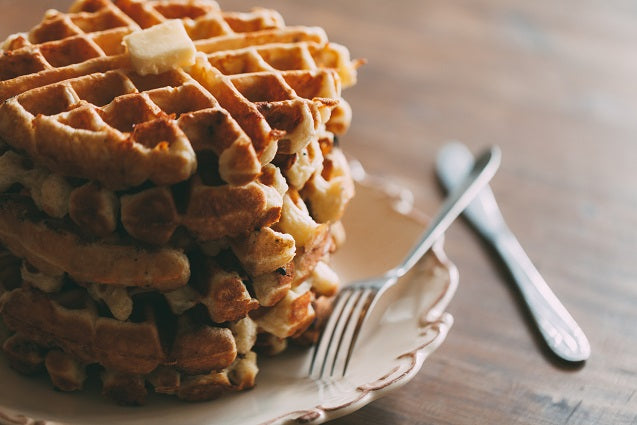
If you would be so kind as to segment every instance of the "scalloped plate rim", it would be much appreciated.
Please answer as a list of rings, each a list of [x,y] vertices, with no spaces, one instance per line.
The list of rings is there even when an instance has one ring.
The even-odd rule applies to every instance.
[[[275,425],[293,422],[301,424],[308,424],[317,425],[353,413],[361,408],[410,382],[419,372],[428,356],[434,352],[444,341],[454,321],[453,316],[447,312],[443,312],[436,320],[426,323],[423,328],[436,328],[437,333],[434,338],[411,352],[402,353],[396,360],[406,356],[412,356],[411,367],[394,379],[382,379],[366,384],[372,388],[365,388],[363,384],[356,389],[361,392],[360,397],[343,403],[339,406],[330,407],[318,405],[313,409],[293,412],[269,421],[263,422],[258,425]],[[435,308],[446,308],[457,287],[459,276],[457,268],[444,253],[442,240],[433,249],[436,259],[444,266],[446,266],[449,273],[449,284],[448,291],[451,292],[441,303],[436,305]],[[424,316],[428,315],[431,311],[422,312]]]

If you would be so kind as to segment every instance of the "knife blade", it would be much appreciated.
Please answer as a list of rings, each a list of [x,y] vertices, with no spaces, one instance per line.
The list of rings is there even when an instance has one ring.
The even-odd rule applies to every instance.
[[[552,291],[533,264],[517,239],[508,227],[501,213],[491,188],[487,185],[464,211],[464,215],[472,226],[495,250],[509,270],[523,297],[536,324],[548,347],[559,357],[569,362],[582,362],[589,358],[591,349],[585,334]],[[462,180],[473,166],[474,158],[466,146],[459,142],[450,142],[443,146],[438,155],[436,162],[436,172],[443,187],[448,191],[452,191]]]

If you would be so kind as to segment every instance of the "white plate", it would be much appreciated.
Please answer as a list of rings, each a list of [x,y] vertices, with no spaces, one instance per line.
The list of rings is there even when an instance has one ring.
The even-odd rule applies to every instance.
[[[255,389],[209,402],[191,404],[161,396],[150,396],[146,406],[137,408],[119,407],[101,396],[96,383],[81,393],[68,394],[54,391],[46,378],[26,378],[10,370],[2,355],[0,361],[0,424],[32,424],[37,420],[38,425],[61,423],[71,425],[89,424],[96,425],[117,423],[162,425],[179,423],[184,425],[309,423],[316,424],[350,413],[411,380],[420,369],[424,361],[443,341],[453,321],[451,316],[444,311],[455,291],[458,280],[456,268],[446,259],[440,243],[416,269],[389,292],[372,314],[367,327],[363,330],[346,378],[332,381],[315,381],[306,377],[309,366],[310,350],[296,349],[279,357],[259,359],[260,372]],[[407,198],[396,196],[405,192],[395,185],[379,184],[382,180],[366,177],[358,184],[356,197],[349,209],[345,221],[348,237],[347,243],[334,259],[335,267],[345,282],[379,273],[397,264],[424,228],[421,220],[415,219]]]

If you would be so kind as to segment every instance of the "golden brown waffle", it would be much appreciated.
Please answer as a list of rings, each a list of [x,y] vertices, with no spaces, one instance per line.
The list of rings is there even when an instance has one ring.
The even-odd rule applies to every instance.
[[[313,221],[299,196],[295,197],[294,214],[284,207],[278,227],[295,226],[289,234],[263,227],[257,234],[267,234],[265,246],[252,244],[254,234],[228,242],[236,256],[236,265],[254,276],[246,278],[236,271],[225,270],[234,263],[222,255],[216,259],[194,256],[185,265],[194,272],[187,285],[163,295],[164,301],[139,301],[135,291],[118,278],[101,284],[89,283],[69,286],[69,282],[57,274],[66,272],[71,278],[77,278],[71,266],[64,265],[58,270],[40,262],[40,251],[34,256],[23,256],[30,262],[20,265],[22,287],[16,289],[16,258],[4,255],[6,291],[0,302],[2,317],[16,337],[4,347],[17,370],[30,373],[41,370],[43,360],[54,385],[61,389],[77,389],[83,386],[78,377],[84,377],[84,365],[98,363],[107,369],[104,380],[104,392],[122,403],[139,403],[145,395],[144,384],[157,368],[176,368],[181,375],[185,367],[204,368],[210,366],[197,366],[201,353],[205,353],[203,360],[213,362],[231,357],[227,352],[229,333],[217,331],[219,325],[239,322],[253,313],[256,328],[281,340],[302,335],[316,317],[313,304],[317,296],[334,294],[338,280],[318,270],[335,246],[330,227]],[[51,248],[46,260],[59,253],[85,255],[86,243],[67,243],[63,250],[54,238],[79,238],[71,230],[60,227],[60,219],[42,219],[42,214],[24,195],[3,195],[2,205],[11,219],[0,216],[9,229],[25,229],[23,237],[4,239],[5,243],[19,241],[19,247],[8,244],[13,253],[20,255],[23,246]],[[179,386],[171,390],[180,397],[192,400],[218,394],[224,390],[248,387],[253,385],[211,382],[201,376],[196,387],[215,389],[192,395]],[[112,269],[82,261],[83,271],[94,273],[87,281],[97,282],[101,271],[126,276],[126,266],[119,261],[103,263],[118,266]],[[166,331],[166,321],[158,326],[158,317],[174,317],[168,329],[178,328],[174,335],[162,339],[160,330]],[[267,248],[269,238],[289,240],[288,250]],[[182,257],[179,251],[163,248],[145,253],[139,247],[134,249],[140,258],[166,251]],[[102,251],[105,242],[99,242],[95,249],[102,254],[93,258],[111,260],[108,252]],[[148,284],[160,290],[170,290],[173,286],[159,286],[165,275]],[[256,364],[241,359],[242,367],[255,372]],[[53,355],[57,362],[44,355],[49,348],[62,349]],[[42,243],[29,245],[30,235],[40,235]],[[194,327],[202,331],[191,338],[184,330]],[[166,350],[166,341],[172,341],[182,348]],[[131,378],[136,380],[138,390],[130,393]],[[128,253],[134,246],[117,246]],[[163,314],[157,314],[157,304],[164,306]],[[191,369],[182,378],[198,373]],[[114,288],[112,281],[121,285]],[[175,337],[184,334],[184,340]]]
[[[271,165],[266,166],[257,180],[242,186],[210,185],[209,177],[199,174],[190,180],[187,189],[187,200],[175,198],[175,190],[167,187],[153,187],[120,196],[92,181],[75,188],[58,175],[51,173],[40,167],[34,168],[27,158],[9,150],[0,156],[0,190],[6,190],[16,183],[26,187],[36,205],[49,216],[62,218],[68,214],[72,221],[87,235],[105,237],[114,233],[120,221],[127,233],[135,239],[157,245],[166,244],[181,225],[202,242],[243,235],[254,229],[269,226],[279,221],[288,186],[303,188],[303,196],[313,207],[312,215],[322,222],[337,222],[354,193],[341,150],[333,150],[324,158],[318,143],[314,142],[303,150],[285,172],[285,179],[278,168]]]
[[[48,275],[55,276],[67,273],[76,281],[121,286],[151,287],[160,290],[168,290],[177,288],[186,284],[191,276],[188,258],[181,252],[172,248],[146,249],[125,243],[93,242],[81,238],[78,233],[71,228],[64,229],[62,222],[43,218],[41,213],[33,206],[28,198],[20,195],[4,195],[0,196],[0,240],[11,252],[27,261]]]
[[[278,12],[258,8],[246,13],[222,11],[215,2],[204,0],[77,0],[68,13],[51,11],[29,32],[8,37],[0,52],[0,249],[0,287],[0,342],[13,368],[26,374],[46,371],[55,387],[68,392],[82,389],[94,370],[100,374],[103,392],[123,404],[143,404],[148,388],[187,400],[202,400],[254,386],[257,370],[255,349],[274,354],[284,348],[288,340],[311,341],[338,286],[338,278],[328,265],[331,254],[344,242],[340,220],[354,190],[346,161],[334,138],[348,129],[352,114],[340,91],[354,84],[359,61],[352,61],[346,48],[329,42],[322,28],[286,26]],[[193,61],[145,66],[128,42],[153,27],[177,22],[193,51]]]
[[[242,298],[248,292],[240,290],[231,296],[227,291],[234,286],[226,281],[233,280],[235,287],[244,285],[236,274],[222,271],[216,263],[206,260],[205,272],[192,283],[199,291],[207,291],[202,297],[211,317],[220,314],[216,324],[208,321],[202,309],[192,308],[183,313],[175,314],[168,303],[152,293],[142,293],[135,296],[135,308],[130,318],[124,322],[111,317],[103,304],[95,301],[86,289],[68,284],[54,293],[46,293],[31,286],[26,279],[20,288],[17,273],[20,267],[17,258],[3,251],[0,259],[4,267],[1,282],[0,309],[3,321],[14,334],[4,340],[3,348],[13,367],[22,373],[31,374],[46,370],[56,388],[66,391],[82,390],[87,374],[87,366],[96,363],[102,367],[103,392],[123,404],[141,404],[146,396],[145,382],[150,383],[156,392],[178,395],[182,399],[193,401],[215,397],[226,391],[233,391],[253,387],[257,371],[256,356],[252,351],[258,332],[267,332],[280,338],[300,335],[314,321],[313,296],[308,283],[287,292],[283,299],[270,308],[262,309],[252,319],[245,313],[256,307],[256,301]]]
[[[114,238],[96,241],[84,237],[75,226],[58,219],[48,218],[36,208],[28,197],[15,194],[0,194],[0,241],[16,255],[26,260],[38,270],[49,276],[61,276],[66,274],[76,281],[109,286],[149,288],[165,292],[180,288],[187,284],[191,277],[191,262],[181,249],[168,247],[147,248],[123,239]],[[296,283],[303,281],[315,267],[331,250],[330,225],[315,222],[298,194],[292,192],[286,195],[276,228],[262,227],[255,231],[227,241],[243,270],[252,278],[259,278],[286,267],[293,260]]]
[[[251,350],[256,338],[256,326],[248,317],[228,327],[219,327],[196,324],[194,320],[186,316],[176,318],[168,317],[157,309],[158,302],[138,302],[140,310],[135,321],[123,322],[100,316],[96,304],[80,290],[48,296],[35,290],[15,289],[2,297],[3,317],[9,328],[16,330],[15,334],[4,341],[3,348],[13,367],[24,373],[31,374],[46,369],[54,385],[58,388],[67,391],[81,390],[87,377],[86,366],[98,362],[105,368],[102,373],[103,391],[122,404],[142,404],[146,395],[145,385],[147,381],[160,393],[177,394],[180,398],[193,401],[212,398],[223,392],[253,387],[257,371],[255,354]],[[35,316],[31,309],[42,309],[43,313]]]
[[[59,175],[51,173],[41,167],[34,167],[27,158],[12,151],[0,155],[0,190],[5,191],[17,183],[27,189],[37,207],[51,217],[63,218],[68,214],[71,220],[87,234],[98,237],[106,237],[116,231],[120,222],[129,235],[141,241],[158,245],[168,242],[177,228],[182,225],[200,240],[214,240],[229,236],[233,237],[276,222],[280,215],[283,194],[287,189],[287,184],[276,168],[270,165],[264,168],[259,179],[242,186],[220,185],[211,177],[203,173],[193,177],[187,184],[176,188],[162,187],[141,188],[133,192],[118,194],[93,181],[74,187]]]
[[[79,1],[66,16],[52,11],[42,23],[28,34],[10,37],[0,58],[0,69],[4,69],[0,86],[0,100],[7,102],[0,107],[0,136],[17,149],[27,151],[31,158],[57,173],[96,180],[114,189],[136,186],[147,180],[160,184],[173,184],[187,179],[195,170],[197,162],[194,152],[212,152],[217,157],[220,177],[230,184],[246,184],[259,174],[259,165],[270,162],[277,150],[293,154],[308,144],[322,125],[329,125],[330,111],[339,103],[341,79],[334,79],[333,72],[343,75],[351,84],[356,64],[350,61],[346,50],[328,43],[322,31],[303,27],[288,30],[278,17],[267,19],[268,11],[258,10],[250,14],[223,14],[212,2],[149,2],[121,1],[114,4],[104,1]],[[101,72],[110,70],[130,70],[126,53],[100,47],[94,40],[117,33],[118,40],[109,44],[118,45],[123,35],[136,30],[136,25],[124,11],[144,27],[170,19],[183,18],[187,28],[199,38],[196,43],[201,49],[216,52],[207,60],[200,58],[190,72],[176,71],[158,76],[141,77],[129,71]],[[281,43],[291,43],[296,47],[287,49],[288,62],[282,61]],[[240,54],[229,51],[224,59],[223,50],[261,46]],[[314,47],[297,43],[308,38]],[[219,69],[210,63],[227,64]]]
[[[21,288],[9,292],[3,296],[3,317],[6,325],[30,340],[44,347],[59,347],[84,363],[99,363],[108,368],[131,374],[148,374],[161,365],[170,365],[191,374],[220,370],[230,365],[236,357],[236,346],[230,329],[195,324],[187,315],[176,319],[169,317],[169,313],[157,307],[162,305],[156,300],[136,300],[136,310],[130,321],[124,322],[99,315],[98,306],[86,292],[80,289],[48,295],[36,290]],[[174,331],[167,335],[160,335],[170,329]],[[168,320],[172,323],[161,323]],[[34,311],[42,312],[36,315]]]
[[[119,68],[126,64],[128,60],[122,45],[123,38],[131,32],[139,29],[138,25],[110,2],[105,1],[82,2],[85,12],[67,14],[55,11],[48,11],[41,23],[26,33],[16,34],[9,37],[2,46],[4,53],[0,61],[0,79],[0,99],[4,100],[29,89],[83,75]]]

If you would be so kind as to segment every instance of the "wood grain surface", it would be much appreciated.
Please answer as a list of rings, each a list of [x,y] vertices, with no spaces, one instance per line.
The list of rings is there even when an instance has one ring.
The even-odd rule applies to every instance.
[[[333,424],[637,424],[637,3],[632,0],[532,0],[405,0],[397,1],[221,0],[223,8],[246,11],[253,6],[275,7],[290,24],[321,25],[332,40],[349,46],[353,56],[369,60],[360,73],[359,84],[345,93],[354,110],[353,128],[342,140],[346,152],[362,161],[371,172],[393,177],[415,191],[420,208],[433,213],[443,198],[433,172],[435,153],[446,140],[460,139],[475,151],[492,143],[502,146],[504,162],[492,185],[507,220],[544,277],[587,334],[592,347],[592,357],[583,365],[572,367],[556,361],[546,351],[505,271],[466,223],[459,221],[447,233],[446,250],[461,272],[460,287],[449,309],[456,322],[443,346],[430,357],[417,377],[406,386]],[[0,38],[35,24],[46,7],[66,8],[70,1],[0,0]]]

